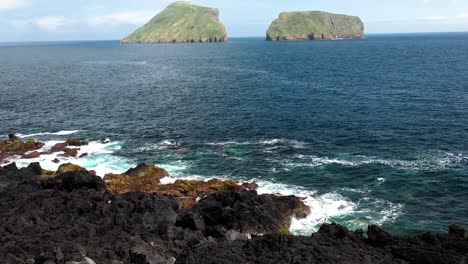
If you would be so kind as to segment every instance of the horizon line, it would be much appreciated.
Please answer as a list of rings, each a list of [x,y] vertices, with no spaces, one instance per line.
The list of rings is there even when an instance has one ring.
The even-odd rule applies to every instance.
[[[10,41],[0,41],[0,44],[5,44],[26,43],[36,43],[69,42],[100,42],[121,41],[121,39],[85,39],[81,40],[32,40]],[[468,29],[467,31],[451,31],[429,32],[431,31],[423,32],[398,32],[376,33],[368,33],[363,36],[384,35],[400,35],[423,34],[439,34],[462,33],[468,33]],[[258,36],[238,36],[228,37],[228,39],[259,38],[263,38],[266,36],[262,36],[256,35]]]

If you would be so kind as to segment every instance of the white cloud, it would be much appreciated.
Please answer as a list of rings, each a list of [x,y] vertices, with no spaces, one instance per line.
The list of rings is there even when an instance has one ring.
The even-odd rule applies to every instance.
[[[27,3],[26,0],[0,0],[0,12],[3,11],[8,11],[17,9],[23,7],[28,4]]]
[[[461,13],[456,16],[456,18],[463,19],[468,19],[468,12],[466,13]]]
[[[152,11],[136,11],[132,12],[125,12],[106,14],[96,16],[88,18],[87,21],[89,25],[99,25],[122,24],[126,24],[141,25],[147,22],[159,12]]]
[[[444,16],[439,16],[435,15],[437,16],[431,16],[422,18],[422,20],[445,20],[448,18]]]
[[[50,31],[54,31],[65,24],[65,18],[61,17],[55,17],[49,16],[51,17],[42,17],[35,20],[33,22],[36,26],[43,30]]]

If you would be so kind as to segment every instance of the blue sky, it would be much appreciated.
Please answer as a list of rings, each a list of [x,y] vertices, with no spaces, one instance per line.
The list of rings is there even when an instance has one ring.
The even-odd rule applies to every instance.
[[[268,26],[282,11],[317,10],[361,16],[366,25],[366,33],[392,33],[468,31],[468,0],[285,0],[255,0],[251,1],[241,0],[192,0],[194,4],[220,8],[221,18],[226,26],[230,37],[256,36],[264,36]],[[121,39],[143,24],[173,1],[165,0],[0,0],[0,42],[19,41],[80,40],[98,40]]]

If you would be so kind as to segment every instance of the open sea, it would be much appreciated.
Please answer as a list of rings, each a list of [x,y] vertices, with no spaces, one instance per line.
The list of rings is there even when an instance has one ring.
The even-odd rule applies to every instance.
[[[323,222],[336,222],[352,229],[365,228],[370,223],[382,225],[386,230],[402,234],[415,234],[424,231],[446,231],[450,224],[468,224],[468,33],[440,34],[370,35],[361,40],[306,42],[266,42],[259,38],[232,39],[227,43],[193,44],[122,45],[117,41],[90,42],[0,43],[0,137],[6,139],[8,133],[19,133],[22,138],[34,138],[47,142],[46,149],[59,140],[76,137],[92,142],[85,149],[90,155],[84,158],[61,160],[79,164],[102,174],[109,172],[122,172],[142,162],[154,163],[168,170],[174,177],[193,179],[221,178],[256,182],[260,185],[259,192],[302,196],[312,208],[312,214],[306,219],[294,220],[290,230],[296,234],[311,235]],[[50,155],[31,160],[11,159],[22,166],[38,160],[45,169],[56,169],[58,165],[51,162],[56,156]],[[182,145],[177,149],[171,147],[176,141]]]

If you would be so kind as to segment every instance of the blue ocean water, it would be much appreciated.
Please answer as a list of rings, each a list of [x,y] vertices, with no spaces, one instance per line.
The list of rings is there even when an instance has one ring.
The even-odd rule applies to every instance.
[[[260,192],[274,192],[304,196],[312,207],[312,215],[307,219],[294,221],[292,231],[298,234],[310,234],[323,222],[337,222],[354,229],[376,222],[391,232],[413,234],[428,230],[445,231],[449,225],[455,223],[464,225],[468,224],[468,33],[447,34],[372,35],[360,40],[308,42],[266,42],[259,38],[232,39],[227,43],[200,44],[122,45],[117,41],[0,44],[0,136],[13,132],[52,143],[71,136],[93,141],[86,151],[92,155],[73,161],[98,172],[123,171],[141,162],[152,162],[166,168],[176,177],[205,179],[217,177],[260,182]],[[40,163],[47,168],[55,165],[44,158]],[[170,146],[179,141],[183,147],[176,149]],[[20,164],[27,164],[30,160],[15,160]]]

